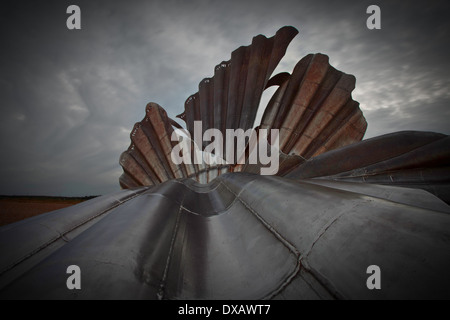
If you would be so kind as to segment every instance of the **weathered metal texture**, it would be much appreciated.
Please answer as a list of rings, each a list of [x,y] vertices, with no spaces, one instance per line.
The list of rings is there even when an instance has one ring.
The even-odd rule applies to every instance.
[[[260,174],[262,168],[268,169],[269,165],[260,163],[260,158],[256,159],[256,163],[250,163],[250,156],[249,156],[251,152],[257,152],[259,147],[261,149],[261,143],[264,143],[263,140],[253,144],[249,143],[241,160],[245,162],[242,164],[231,165],[230,172],[247,172],[251,173]],[[275,150],[278,154],[278,166],[275,167],[271,173],[265,175],[277,175],[281,176],[285,175],[298,166],[307,160],[301,156],[299,156],[294,154],[288,155],[276,149]],[[264,149],[268,151],[268,157],[271,151],[269,142],[265,141],[266,145],[268,146]]]
[[[251,46],[242,46],[232,52],[230,60],[222,62],[215,67],[214,76],[202,80],[199,85],[199,91],[188,98],[185,104],[185,111],[177,117],[185,121],[188,130],[193,137],[194,129],[194,121],[202,121],[202,134],[209,128],[219,129],[224,133],[226,129],[235,129],[240,128],[246,130],[253,127],[254,122],[263,91],[272,73],[285,53],[287,47],[298,32],[294,27],[284,27],[277,31],[276,35],[270,38],[260,35],[254,37]],[[224,147],[227,142],[224,138]]]
[[[189,177],[194,177],[199,181],[206,183],[222,172],[212,172],[210,177],[205,171],[207,167],[203,162],[199,165],[184,163],[178,165],[173,162],[171,158],[171,153],[178,140],[172,141],[171,137],[174,132],[175,121],[169,118],[166,112],[162,107],[155,103],[149,103],[146,108],[146,115],[142,121],[136,123],[130,135],[131,143],[128,149],[120,155],[120,164],[124,171],[119,181],[122,188],[131,188],[139,186],[152,186],[166,181],[172,179],[177,179]]]
[[[430,132],[404,131],[381,136],[362,141],[318,156],[298,165],[289,172],[285,177],[298,179],[313,178],[320,178],[329,180],[348,181],[394,185],[425,189],[434,194],[450,204],[450,137],[442,134]]]
[[[307,179],[300,182],[280,177],[263,176],[246,173],[228,173],[207,184],[200,184],[191,179],[171,180],[153,187],[124,191],[0,228],[0,252],[2,256],[0,276],[0,299],[225,299],[367,299],[450,298],[450,278],[441,276],[450,269],[450,207],[424,190],[365,184],[362,190],[357,183],[313,180]],[[375,263],[382,268],[382,290],[367,290],[365,268]],[[67,267],[74,264],[82,269],[82,289],[76,292],[66,289]]]
[[[357,102],[352,99],[351,93],[355,86],[355,77],[344,73],[330,66],[328,56],[321,54],[309,54],[298,62],[291,75],[284,73],[277,75],[269,82],[268,86],[275,85],[279,86],[269,103],[262,118],[260,128],[265,129],[280,129],[280,150],[287,154],[295,154],[308,159],[327,151],[359,141],[363,138],[367,128],[367,124]]]
[[[45,259],[73,240],[79,235],[100,221],[114,209],[132,199],[147,189],[145,188],[134,190],[123,190],[96,198],[92,201],[83,202],[75,206],[68,207],[64,210],[57,210],[8,225],[3,226],[0,230],[0,286],[2,290],[9,285],[12,279],[16,279],[26,273],[39,262]],[[52,277],[48,274],[39,281],[45,281]]]
[[[297,64],[292,74],[282,73],[268,79],[297,30],[283,27],[273,38],[255,37],[251,46],[238,48],[232,55],[232,59],[219,65],[213,78],[202,81],[198,93],[188,98],[183,116],[190,131],[194,120],[201,120],[204,128],[248,128],[252,125],[262,90],[271,84],[279,86],[266,109],[259,129],[280,129],[279,176],[258,176],[261,163],[251,164],[245,154],[243,164],[224,164],[211,166],[204,164],[173,164],[170,154],[176,143],[170,139],[175,127],[182,128],[155,103],[147,105],[145,118],[135,125],[131,134],[131,145],[119,158],[124,171],[120,179],[121,187],[131,188],[0,228],[0,299],[371,299],[450,299],[450,278],[445,276],[450,267],[450,138],[442,134],[422,132],[401,132],[361,141],[367,125],[357,104],[350,96],[356,79],[331,67],[325,54],[308,55]],[[75,292],[66,288],[68,265],[78,265],[82,271],[82,289]],[[369,265],[378,265],[382,271],[382,290],[369,290],[366,285]],[[247,145],[247,154],[256,146]]]
[[[271,39],[260,35],[254,38],[251,45],[241,47],[232,52],[231,59],[216,66],[214,77],[202,80],[199,85],[199,91],[187,99],[184,112],[178,116],[186,122],[188,132],[194,138],[194,121],[202,121],[202,135],[209,128],[219,128],[223,135],[223,150],[227,153],[226,129],[241,129],[246,130],[252,127],[264,88],[274,85],[280,86],[266,108],[260,125],[257,129],[280,129],[280,169],[278,175],[284,174],[292,168],[289,166],[327,151],[361,140],[364,135],[367,125],[358,104],[350,97],[355,85],[355,78],[331,67],[325,54],[310,54],[299,61],[291,75],[285,72],[269,78],[284,54],[288,45],[298,32],[294,27],[283,27]],[[182,127],[167,116],[162,108],[155,104],[148,104],[145,119],[136,125],[131,134],[132,143],[127,151],[123,153],[120,160],[124,173],[119,180],[122,188],[154,185],[174,178],[193,177],[200,182],[206,183],[221,173],[230,172],[256,172],[261,168],[260,164],[249,164],[249,149],[242,160],[237,154],[232,165],[218,171],[215,165],[209,175],[210,166],[204,163],[189,165],[173,166],[169,152],[171,145],[167,138],[171,136],[174,127]],[[204,142],[199,148],[204,149],[208,142]],[[291,160],[286,162],[288,154]]]

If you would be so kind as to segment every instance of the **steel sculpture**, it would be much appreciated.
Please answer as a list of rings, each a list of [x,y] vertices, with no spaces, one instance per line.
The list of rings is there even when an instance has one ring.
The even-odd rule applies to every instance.
[[[0,298],[89,299],[365,299],[450,298],[450,279],[447,275],[450,265],[450,144],[448,136],[436,133],[408,131],[362,140],[367,126],[358,104],[351,96],[356,79],[330,66],[326,54],[312,54],[301,59],[291,73],[271,75],[298,30],[285,26],[271,38],[257,36],[249,46],[236,49],[229,60],[216,65],[214,76],[200,82],[199,91],[187,99],[184,112],[179,116],[186,123],[187,131],[193,134],[194,121],[201,121],[203,133],[209,128],[228,129],[252,129],[263,90],[274,85],[278,86],[256,130],[279,129],[279,171],[273,176],[257,175],[262,164],[249,163],[248,154],[254,146],[249,145],[242,164],[230,163],[219,165],[173,163],[169,155],[175,144],[171,139],[175,129],[183,127],[170,118],[162,107],[154,103],[147,105],[144,119],[133,127],[130,147],[119,157],[124,174],[120,178],[121,191],[0,228]],[[67,265],[77,265],[82,271],[82,289],[73,291],[66,287]],[[375,264],[381,268],[383,285],[379,291],[367,287],[368,267]],[[205,144],[196,146],[204,151]]]

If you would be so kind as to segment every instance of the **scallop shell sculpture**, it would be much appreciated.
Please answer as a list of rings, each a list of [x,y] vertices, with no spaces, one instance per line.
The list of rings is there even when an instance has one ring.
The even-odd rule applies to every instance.
[[[176,143],[170,139],[182,126],[168,117],[164,109],[153,102],[147,105],[144,119],[133,127],[130,147],[119,157],[124,173],[119,179],[123,190],[0,228],[0,297],[4,299],[22,298],[61,299],[363,299],[450,298],[450,278],[446,276],[450,266],[450,142],[448,136],[430,132],[405,131],[362,140],[367,124],[357,103],[350,97],[355,85],[355,78],[333,68],[324,54],[311,54],[300,60],[292,72],[271,76],[297,31],[291,27],[283,27],[271,38],[257,36],[249,46],[236,49],[229,60],[216,66],[214,76],[201,81],[198,92],[187,99],[184,112],[179,116],[192,135],[194,121],[202,121],[203,133],[209,128],[228,129],[252,129],[263,90],[274,85],[279,86],[265,109],[261,122],[255,129],[279,129],[279,168],[275,175],[258,175],[261,163],[251,164],[246,153],[244,164],[227,163],[218,165],[175,163],[169,157]],[[66,285],[68,265],[78,265],[82,271],[82,290],[69,290]],[[367,269],[374,264],[381,269],[381,289],[369,289]],[[187,140],[188,144],[204,151],[206,147]]]
[[[286,168],[324,152],[359,141],[363,138],[367,125],[357,102],[352,99],[351,92],[355,86],[355,77],[337,70],[330,65],[327,56],[322,54],[309,55],[299,61],[292,73],[282,73],[269,78],[283,56],[289,43],[298,32],[293,27],[283,27],[271,39],[261,35],[254,37],[251,45],[241,47],[231,53],[231,59],[216,66],[213,77],[204,79],[199,83],[199,91],[188,98],[185,104],[185,111],[177,117],[185,121],[190,137],[194,136],[194,121],[202,121],[202,136],[209,128],[216,128],[223,132],[227,129],[247,129],[252,128],[264,89],[274,85],[280,86],[266,108],[261,124],[256,129],[279,129],[281,167],[280,174]],[[170,141],[175,127],[183,128],[169,117],[163,108],[154,103],[149,103],[146,108],[146,116],[142,121],[136,124],[131,133],[131,146],[121,156],[120,163],[124,171],[120,181],[122,188],[154,185],[173,178],[193,177],[198,181],[203,183],[211,181],[216,177],[227,172],[233,172],[255,170],[254,166],[235,164],[209,167],[205,162],[198,165],[175,165],[169,156],[176,142]],[[223,145],[225,151],[227,142],[224,135]],[[204,150],[205,143],[197,148]],[[288,157],[293,154],[299,157]]]

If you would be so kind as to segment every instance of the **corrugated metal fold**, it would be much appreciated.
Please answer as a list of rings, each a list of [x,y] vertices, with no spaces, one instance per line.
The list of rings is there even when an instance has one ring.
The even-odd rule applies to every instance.
[[[413,188],[419,188],[429,191],[450,204],[450,137],[442,134],[430,132],[404,131],[384,135],[366,140],[325,153],[295,167],[285,176],[289,178],[301,179],[310,178],[319,178],[340,181],[351,181],[363,183],[372,183],[403,186]]]
[[[279,86],[268,105],[262,118],[260,128],[267,129],[280,129],[280,150],[287,154],[295,154],[308,159],[327,151],[359,141],[363,138],[367,125],[357,102],[352,99],[351,93],[355,86],[355,77],[344,73],[330,66],[328,56],[321,54],[310,54],[299,61],[290,76],[284,73],[276,76],[271,84]]]
[[[201,121],[202,125],[201,135],[210,128],[220,129],[223,136],[223,154],[229,153],[226,137],[226,129],[241,129],[245,131],[252,128],[263,90],[270,86],[279,86],[265,110],[260,126],[254,129],[279,129],[280,149],[279,161],[281,165],[280,170],[273,173],[280,175],[290,171],[288,164],[298,163],[327,151],[359,141],[364,135],[367,125],[357,102],[350,97],[355,85],[355,78],[330,66],[326,54],[310,54],[299,61],[291,74],[284,72],[269,78],[284,54],[289,43],[298,32],[293,27],[282,27],[271,39],[261,35],[254,37],[251,45],[240,47],[232,52],[231,59],[216,65],[213,78],[204,78],[199,85],[199,91],[188,98],[185,104],[185,110],[179,117],[186,122],[188,133],[194,138],[194,121]],[[215,164],[211,166],[206,163],[174,165],[170,158],[170,151],[176,142],[169,142],[174,127],[182,127],[167,116],[163,108],[151,102],[146,109],[146,117],[141,122],[136,124],[131,134],[132,145],[123,153],[120,160],[124,173],[119,180],[123,188],[155,185],[174,178],[192,177],[200,182],[207,183],[225,171],[237,172],[244,171],[255,172],[262,167],[257,162],[249,165],[248,152],[257,146],[249,144],[242,160],[236,153],[230,164],[218,171]],[[202,141],[198,147],[203,150],[210,142]],[[290,162],[285,161],[287,157],[292,157]],[[196,145],[192,142],[193,151]]]
[[[209,128],[246,130],[252,127],[263,90],[274,85],[279,87],[269,101],[255,136],[260,139],[264,129],[279,129],[280,148],[273,150],[279,163],[272,176],[258,175],[265,161],[252,162],[250,157],[257,148],[271,149],[268,140],[258,139],[246,145],[245,154],[236,156],[244,163],[195,163],[195,154],[207,146],[204,142],[195,149],[196,144],[182,133],[175,135],[174,128],[182,129],[158,104],[148,103],[143,121],[136,123],[130,135],[131,145],[119,158],[124,172],[118,181],[124,190],[0,228],[0,298],[7,299],[360,299],[450,299],[450,278],[445,276],[450,268],[450,138],[443,134],[409,131],[390,134],[362,141],[367,125],[358,104],[351,96],[356,79],[330,66],[326,54],[310,54],[299,61],[291,74],[284,72],[269,78],[298,30],[285,26],[271,38],[256,36],[250,45],[233,51],[231,59],[216,66],[214,76],[200,82],[199,91],[187,99],[182,117],[192,137],[194,120],[202,121],[202,134]],[[74,291],[66,288],[67,268],[70,264],[79,266],[82,273],[82,289]],[[382,270],[382,290],[368,290],[366,268],[377,264]],[[171,141],[172,134],[192,150],[187,156],[191,163],[172,161],[171,154],[180,141]]]
[[[253,127],[254,122],[261,97],[270,76],[285,53],[288,45],[298,32],[294,27],[284,27],[277,31],[276,35],[270,38],[260,35],[254,37],[251,46],[242,46],[232,52],[230,60],[218,64],[215,68],[213,77],[202,80],[199,85],[199,91],[188,98],[185,104],[185,111],[177,117],[185,121],[189,132],[193,135],[193,130],[194,121],[202,121],[203,127],[202,135],[208,128],[217,128],[223,132],[227,129],[234,129],[241,128],[245,130]]]
[[[156,185],[168,180],[184,178],[190,176],[197,176],[204,167],[187,163],[175,164],[171,158],[171,152],[178,142],[177,140],[172,141],[171,138],[174,131],[174,121],[168,117],[166,112],[162,107],[155,103],[149,103],[146,108],[146,115],[142,121],[136,123],[130,135],[131,143],[128,149],[120,156],[120,164],[124,171],[119,180],[122,188],[131,188],[139,186],[149,186]]]
[[[376,185],[366,184],[361,189],[358,183],[306,179],[301,181],[246,173],[227,173],[206,184],[201,184],[191,179],[171,180],[150,188],[122,191],[116,195],[90,201],[5,227],[0,228],[2,271],[0,278],[0,298],[7,299],[256,299],[264,298],[283,299],[369,299],[450,298],[448,277],[442,277],[450,267],[449,251],[450,223],[450,207],[424,190],[395,187],[383,189]],[[383,290],[367,290],[365,269],[372,264],[382,265]],[[68,265],[77,265],[81,268],[82,290],[72,291],[66,287]]]

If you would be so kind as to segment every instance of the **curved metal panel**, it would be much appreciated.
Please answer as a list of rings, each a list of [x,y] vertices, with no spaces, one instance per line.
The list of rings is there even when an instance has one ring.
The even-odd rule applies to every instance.
[[[191,137],[194,137],[194,121],[202,121],[201,135],[210,128],[218,128],[224,134],[226,129],[246,129],[252,128],[263,90],[269,86],[280,85],[267,106],[259,129],[279,129],[281,167],[276,174],[284,174],[292,169],[288,165],[296,164],[327,151],[361,140],[365,132],[367,125],[358,104],[350,97],[355,85],[355,77],[344,73],[330,66],[328,56],[321,54],[310,54],[299,61],[295,67],[292,74],[282,73],[268,79],[284,54],[289,43],[298,32],[293,27],[283,27],[271,38],[260,35],[253,38],[252,45],[242,46],[232,52],[231,60],[223,62],[216,66],[214,77],[203,79],[199,85],[199,91],[188,98],[185,104],[185,112],[179,116],[186,124]],[[175,178],[194,177],[198,182],[206,183],[219,176],[219,166],[211,166],[205,163],[175,165],[170,158],[170,153],[175,144],[171,139],[174,121],[168,118],[163,108],[154,103],[149,103],[146,108],[146,117],[140,122],[136,124],[131,134],[132,145],[122,155],[120,161],[125,173],[120,180],[121,187],[144,186],[154,185]],[[220,168],[233,172],[247,171],[255,172],[261,168],[260,164],[249,164],[248,151],[244,156],[244,165],[237,160],[229,166]],[[204,150],[208,142],[204,141],[198,146],[192,141],[192,158],[196,148]],[[227,135],[223,135],[223,151],[229,151],[226,139]],[[284,160],[293,155],[298,155],[288,162]],[[247,148],[258,147],[247,144]]]
[[[425,197],[422,190],[390,187],[387,199],[379,186],[365,184],[363,190],[351,183],[333,182],[326,184],[312,180],[296,181],[280,177],[261,176],[247,173],[228,173],[207,184],[201,184],[191,179],[167,181],[154,187],[117,194],[127,200],[108,210],[103,218],[95,220],[88,228],[83,227],[56,247],[51,248],[44,258],[15,260],[15,266],[0,276],[0,298],[95,299],[245,299],[272,298],[281,299],[388,298],[449,298],[448,281],[440,276],[450,268],[449,250],[450,208],[432,195]],[[51,229],[41,230],[56,215],[73,217],[73,212],[81,210],[79,205],[48,215],[36,217],[32,223],[13,225],[9,230],[53,236]],[[373,263],[383,268],[383,283],[389,283],[389,289],[375,291],[367,290],[365,269]],[[82,289],[75,293],[65,287],[67,265],[76,264],[82,269]],[[20,243],[12,243],[11,232],[1,227],[0,236],[10,252],[19,252]],[[103,200],[93,199],[84,206],[104,212],[99,205]],[[20,275],[10,271],[24,269]]]
[[[450,138],[443,134],[428,132],[405,131],[385,135],[373,138],[322,154],[299,165],[285,175],[289,178],[301,179],[319,177],[325,179],[343,181],[353,181],[363,183],[372,183],[394,185],[425,189],[439,197],[450,204]]]
[[[330,150],[353,143],[362,139],[367,128],[367,124],[363,116],[358,103],[351,98],[351,92],[355,86],[355,77],[344,73],[330,66],[328,56],[321,54],[309,54],[298,62],[293,71],[292,75],[281,74],[274,78],[273,84],[280,86],[269,103],[261,121],[261,129],[280,129],[280,150],[287,154],[295,154],[305,158],[309,158]]]
[[[223,130],[241,128],[245,130],[253,127],[254,122],[262,93],[272,73],[285,53],[287,47],[298,32],[294,27],[284,27],[277,31],[276,35],[270,38],[260,35],[253,38],[251,46],[242,46],[232,52],[230,60],[222,62],[215,67],[214,77],[202,80],[199,85],[199,91],[188,98],[185,104],[185,111],[177,117],[185,121],[189,132],[193,135],[193,127],[194,121],[202,121],[203,127],[203,132],[212,127]]]
[[[418,132],[401,132],[361,141],[367,125],[358,104],[351,96],[356,78],[330,67],[326,54],[309,55],[299,61],[291,74],[282,73],[268,79],[297,31],[291,27],[283,27],[272,39],[257,35],[251,45],[233,51],[231,59],[216,66],[214,77],[202,80],[197,93],[188,98],[182,118],[192,134],[194,120],[202,121],[203,132],[209,128],[250,128],[253,124],[262,91],[271,84],[279,86],[266,109],[259,129],[280,129],[279,176],[259,176],[260,163],[249,163],[248,156],[243,164],[175,164],[170,155],[176,143],[170,139],[175,127],[180,128],[158,104],[148,103],[144,120],[136,123],[130,135],[131,144],[119,159],[124,172],[118,181],[125,190],[0,228],[0,299],[202,299],[391,299],[450,298],[450,279],[444,276],[450,267],[450,207],[440,199],[450,203],[449,137],[441,134]],[[367,290],[367,267],[375,263],[383,269],[383,283],[389,284],[382,290]],[[72,291],[66,287],[68,265],[78,265],[82,271],[82,290]]]
[[[51,254],[99,221],[111,212],[111,210],[130,200],[146,189],[125,190],[93,199],[68,208],[57,210],[8,225],[4,226],[0,229],[0,250],[1,254],[0,267],[0,286],[3,287],[33,267],[43,259]]]

